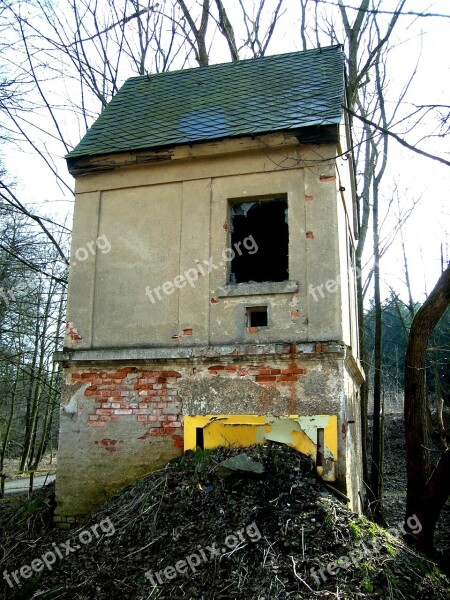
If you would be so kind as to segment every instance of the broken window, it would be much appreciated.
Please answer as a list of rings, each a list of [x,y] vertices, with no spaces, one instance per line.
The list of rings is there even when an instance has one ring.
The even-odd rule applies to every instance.
[[[288,280],[288,244],[289,240],[287,216],[287,198],[271,198],[240,203],[232,203],[231,208],[231,247],[237,249],[231,262],[229,283],[274,282]],[[254,240],[253,246],[258,249],[252,253],[245,251],[246,245],[245,240]]]

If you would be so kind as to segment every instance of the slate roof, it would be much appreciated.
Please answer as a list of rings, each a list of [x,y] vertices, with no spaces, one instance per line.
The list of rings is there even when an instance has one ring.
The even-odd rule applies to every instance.
[[[129,78],[76,147],[68,154],[67,158],[86,157],[120,152],[155,148],[301,128],[309,126],[338,124],[341,120],[344,91],[344,57],[340,46],[328,47],[209,66]]]

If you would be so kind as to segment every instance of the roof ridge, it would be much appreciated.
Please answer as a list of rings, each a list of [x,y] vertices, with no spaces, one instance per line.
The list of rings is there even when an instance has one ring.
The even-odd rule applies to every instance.
[[[292,56],[304,55],[308,53],[324,53],[331,50],[336,50],[343,49],[343,44],[333,44],[335,45],[323,46],[316,48],[310,48],[305,50],[293,51],[285,53],[273,54],[256,57],[252,58],[240,59],[236,61],[230,61],[210,64],[205,66],[197,66],[179,69],[164,71],[132,76],[126,79],[125,83],[131,80],[137,80],[141,79],[173,75],[203,70],[216,69],[222,67],[238,67],[245,63],[252,63],[262,61],[270,61],[271,59],[286,58]]]

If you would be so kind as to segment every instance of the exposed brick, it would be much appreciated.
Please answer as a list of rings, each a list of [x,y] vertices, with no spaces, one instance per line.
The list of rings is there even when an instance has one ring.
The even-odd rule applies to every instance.
[[[101,417],[100,415],[100,421],[102,421],[106,422],[111,420],[111,417],[106,415],[102,415]]]
[[[89,421],[95,421],[99,420],[99,415],[90,415],[89,417]]]
[[[141,422],[146,422],[148,417],[147,417],[146,413],[144,416],[144,414],[141,414],[137,415],[137,420]]]
[[[329,182],[337,180],[335,175],[320,175],[320,181],[323,182]]]
[[[126,377],[127,375],[133,371],[133,368],[131,367],[124,367],[115,372],[112,376],[112,377],[122,379]]]
[[[306,234],[306,238],[310,239],[314,238],[314,233],[311,231],[307,231]]]
[[[91,421],[88,423],[90,427],[103,427],[105,424],[105,422],[98,420],[100,421]]]
[[[251,333],[257,333],[259,330],[259,328],[257,327],[248,327],[248,332]]]
[[[132,413],[132,409],[116,409],[115,411],[114,409],[114,414],[119,415],[131,415]]]
[[[149,431],[151,435],[159,435],[164,434],[164,429],[157,427],[153,428],[152,427]]]
[[[193,329],[189,328],[185,328],[187,329],[183,329],[183,335],[192,335],[193,333]]]
[[[328,344],[324,343],[316,343],[315,346],[315,352],[320,353],[324,352],[328,352]]]
[[[179,440],[177,439],[173,439],[177,436],[172,436],[173,442],[173,444],[175,447],[183,449],[184,447],[184,443],[183,439]]]
[[[148,421],[151,422],[158,422],[159,420],[159,416],[155,415],[148,415],[147,418]],[[137,419],[140,420],[142,419]]]
[[[255,377],[255,381],[259,383],[265,382],[269,382],[276,381],[276,376],[268,375],[260,375]]]
[[[290,382],[294,381],[294,382],[298,380],[298,377],[295,375],[282,375],[278,377],[278,381],[283,382]]]
[[[292,318],[298,318],[299,316],[299,310],[293,310],[292,312],[291,310],[291,314],[290,312]]]
[[[306,195],[305,198],[306,201],[309,202],[313,201],[314,200],[314,196],[312,195]]]
[[[96,409],[96,414],[99,415],[110,415],[114,413],[114,409],[108,408],[104,408],[100,409]]]
[[[209,371],[213,370],[215,371],[224,370],[225,368],[225,366],[223,365],[213,365],[208,368]]]
[[[171,424],[176,428],[179,427],[182,427],[182,423],[180,421],[176,421]]]

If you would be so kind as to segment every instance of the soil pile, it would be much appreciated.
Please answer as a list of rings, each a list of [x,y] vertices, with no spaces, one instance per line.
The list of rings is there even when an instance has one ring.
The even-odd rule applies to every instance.
[[[288,600],[335,598],[450,599],[450,583],[432,563],[406,546],[401,540],[346,509],[317,478],[311,461],[288,447],[270,444],[244,449],[247,457],[263,466],[263,472],[225,469],[219,463],[242,453],[243,449],[225,449],[185,454],[162,469],[139,480],[118,494],[73,531],[50,530],[52,499],[48,489],[37,494],[30,504],[11,502],[0,505],[0,520],[3,527],[1,572],[2,598],[141,599],[193,600],[246,598],[250,600]],[[14,582],[14,571],[21,584]]]

